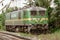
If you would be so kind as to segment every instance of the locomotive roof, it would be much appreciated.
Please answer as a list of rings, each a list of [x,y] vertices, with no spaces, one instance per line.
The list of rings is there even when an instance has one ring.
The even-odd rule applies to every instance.
[[[31,6],[33,7],[24,8],[16,11],[10,12],[8,13],[12,13],[21,11],[25,10],[36,11],[46,11],[48,9],[41,7],[39,7],[35,6],[37,7]]]
[[[37,7],[31,6],[33,7],[24,8],[21,10],[26,10],[37,11],[43,11],[47,9],[42,7],[39,7],[35,6]]]

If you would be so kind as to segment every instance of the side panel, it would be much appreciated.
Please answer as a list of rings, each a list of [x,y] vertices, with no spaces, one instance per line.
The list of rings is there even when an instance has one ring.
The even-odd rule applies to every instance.
[[[23,17],[23,15],[22,10],[20,14],[18,11],[17,11],[13,12],[11,14],[11,19],[9,20],[5,20],[5,25],[19,25],[23,24],[23,19],[22,21]],[[9,16],[8,15],[8,17],[9,17]],[[19,18],[20,18],[20,19],[19,20]]]
[[[21,22],[24,22],[20,19],[16,19],[14,20],[7,20],[5,21],[5,25],[22,25],[23,23]]]

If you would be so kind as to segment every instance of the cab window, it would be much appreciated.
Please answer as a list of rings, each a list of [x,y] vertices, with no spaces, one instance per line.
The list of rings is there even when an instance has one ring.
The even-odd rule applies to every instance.
[[[33,16],[37,15],[37,11],[31,11],[31,15]]]
[[[39,15],[44,16],[45,15],[45,11],[39,11]]]

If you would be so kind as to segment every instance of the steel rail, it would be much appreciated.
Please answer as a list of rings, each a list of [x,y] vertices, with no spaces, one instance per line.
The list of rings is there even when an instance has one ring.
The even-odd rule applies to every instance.
[[[22,37],[15,35],[7,33],[1,32],[0,33],[2,34],[9,35],[20,39],[25,40],[30,40],[32,39]]]

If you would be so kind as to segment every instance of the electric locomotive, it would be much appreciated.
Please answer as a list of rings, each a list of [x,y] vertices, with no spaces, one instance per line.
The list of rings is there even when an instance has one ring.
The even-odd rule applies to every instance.
[[[33,7],[35,6],[27,8],[26,8],[19,10],[7,13],[6,14],[6,18],[5,22],[6,30],[9,31],[24,32],[26,32],[30,33],[31,31],[34,32],[33,30],[37,31],[36,30],[36,29],[39,30],[43,30],[48,29],[48,16],[47,9],[46,8],[38,7]]]

